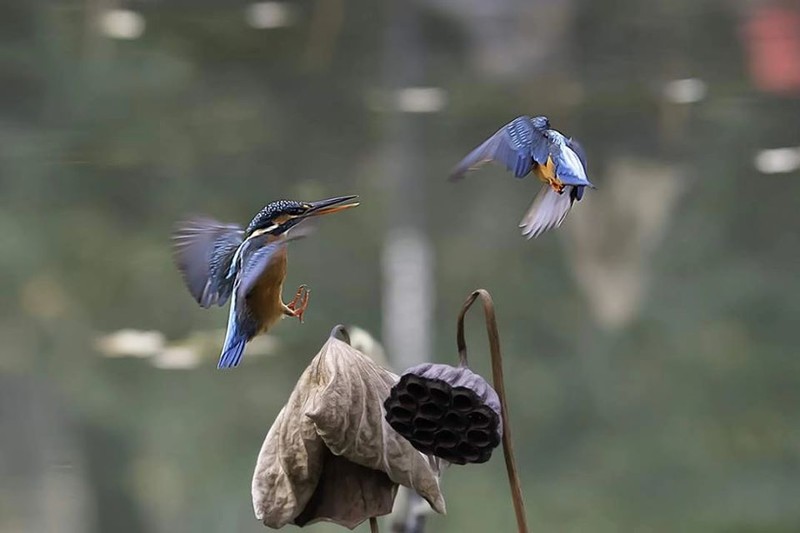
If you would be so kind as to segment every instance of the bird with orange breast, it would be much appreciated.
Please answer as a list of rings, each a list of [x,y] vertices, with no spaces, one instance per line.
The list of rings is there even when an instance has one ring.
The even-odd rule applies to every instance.
[[[456,165],[450,176],[451,181],[461,179],[469,172],[493,160],[501,163],[518,178],[523,178],[531,173],[544,183],[519,225],[523,234],[529,238],[535,237],[550,229],[560,226],[574,203],[581,200],[586,187],[594,188],[587,178],[585,152],[578,142],[551,128],[549,119],[544,116],[521,116],[502,127],[493,135],[474,149]]]
[[[282,289],[287,270],[287,243],[299,236],[289,234],[289,230],[308,218],[337,212],[358,206],[357,196],[350,195],[313,202],[281,200],[270,203],[259,212],[244,229],[237,225],[223,223],[207,218],[194,218],[180,224],[173,235],[176,264],[190,293],[203,308],[215,305],[223,306],[230,299],[230,309],[226,336],[218,365],[220,369],[235,367],[240,363],[246,343],[259,334],[267,331],[283,316],[295,317],[302,321],[308,302],[310,293],[305,285],[301,285],[290,302],[283,303]]]

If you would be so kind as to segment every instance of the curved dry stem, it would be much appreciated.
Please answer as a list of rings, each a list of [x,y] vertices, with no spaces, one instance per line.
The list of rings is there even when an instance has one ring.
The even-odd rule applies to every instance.
[[[503,427],[502,442],[507,472],[519,533],[528,533],[527,521],[524,506],[524,502],[513,450],[508,412],[508,404],[505,393],[499,335],[493,301],[490,294],[485,289],[478,289],[469,296],[463,305],[458,318],[457,329],[457,343],[460,366],[467,366],[467,350],[464,332],[464,318],[466,313],[478,297],[482,299],[489,343],[494,387],[499,397],[501,405],[501,416]]]
[[[350,346],[351,343],[349,331],[345,325],[337,324],[331,331],[330,336],[341,340]]]
[[[378,522],[376,517],[370,517],[369,522],[370,528],[370,532],[373,533],[379,533],[379,531]]]

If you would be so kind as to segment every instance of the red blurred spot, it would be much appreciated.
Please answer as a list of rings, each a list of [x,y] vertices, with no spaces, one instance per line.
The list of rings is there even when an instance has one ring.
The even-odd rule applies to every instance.
[[[766,5],[755,8],[744,23],[744,34],[748,55],[750,73],[756,86],[762,91],[786,95],[800,95],[800,8],[793,6]]]

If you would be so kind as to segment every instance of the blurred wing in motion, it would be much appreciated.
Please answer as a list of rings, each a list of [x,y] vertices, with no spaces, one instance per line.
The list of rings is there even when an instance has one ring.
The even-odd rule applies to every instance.
[[[478,168],[484,164],[493,161],[501,162],[517,177],[523,177],[530,172],[534,162],[545,165],[549,154],[549,142],[544,131],[535,127],[529,117],[523,116],[517,118],[499,130],[491,137],[467,155],[451,172],[450,179],[455,180],[462,178],[470,170]]]
[[[173,236],[175,262],[190,293],[201,306],[207,308],[215,304],[222,306],[227,302],[233,288],[233,279],[227,276],[232,261],[238,247],[242,244],[244,233],[241,227],[231,224],[225,224],[209,218],[194,218],[180,224]]]

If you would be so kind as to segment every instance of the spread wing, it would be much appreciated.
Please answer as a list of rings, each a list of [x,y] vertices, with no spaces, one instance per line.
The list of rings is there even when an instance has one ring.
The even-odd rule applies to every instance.
[[[469,171],[477,168],[488,162],[497,161],[501,163],[517,177],[523,177],[530,172],[534,162],[545,165],[549,152],[549,142],[544,131],[535,127],[530,117],[523,116],[515,119],[500,129],[492,136],[467,155],[453,170],[450,175],[451,180],[461,179]]]
[[[201,306],[207,308],[215,304],[222,306],[227,302],[233,287],[233,279],[227,275],[237,248],[242,244],[244,233],[241,227],[231,224],[225,224],[209,218],[194,218],[180,224],[173,235],[175,262],[190,293]]]

